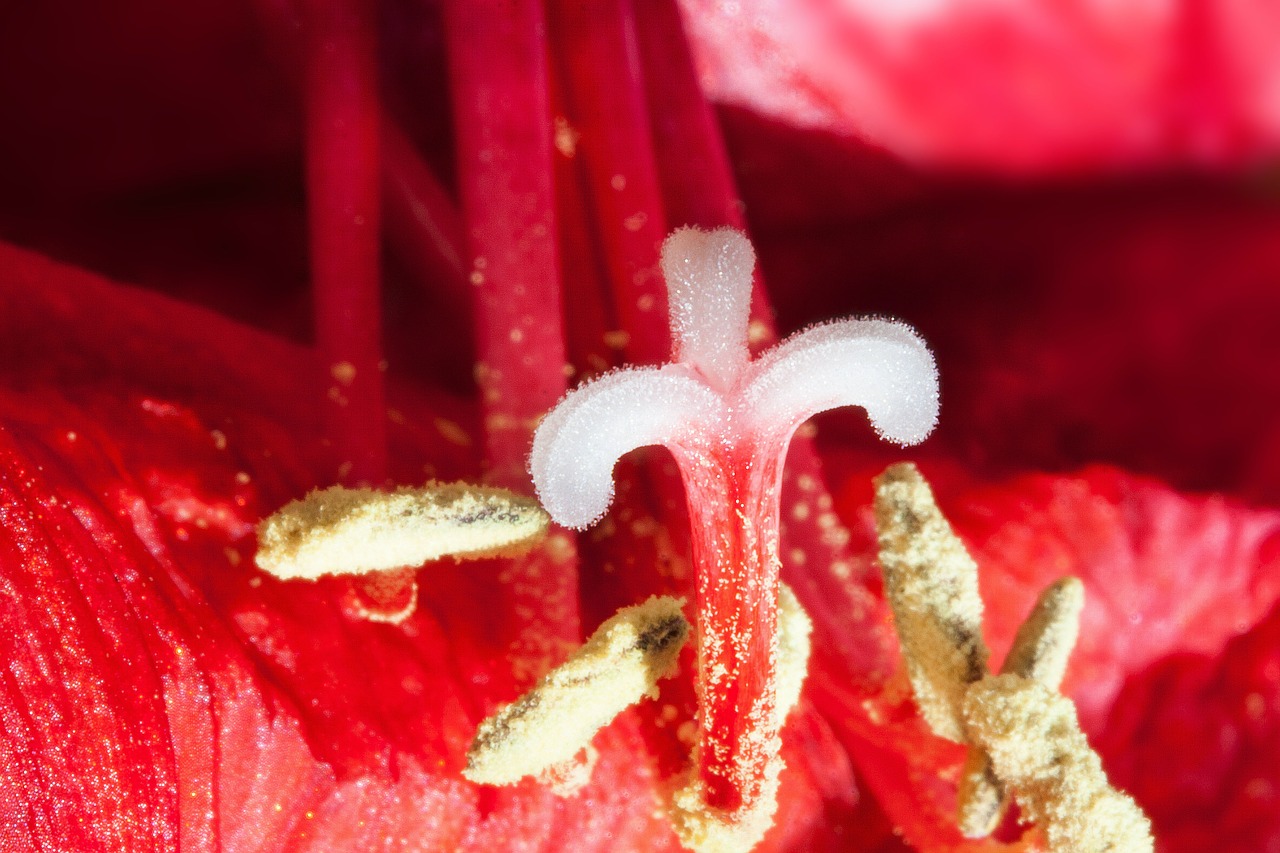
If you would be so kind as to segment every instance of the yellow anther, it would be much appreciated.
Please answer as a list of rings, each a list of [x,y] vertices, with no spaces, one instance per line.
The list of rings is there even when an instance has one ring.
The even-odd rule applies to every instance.
[[[974,743],[988,751],[999,779],[1013,788],[1021,807],[1044,830],[1051,853],[1146,853],[1154,848],[1148,820],[1131,798],[1110,786],[1098,758],[1080,730],[1073,703],[1036,681],[1009,673],[984,679],[968,689],[963,709],[967,730]]]
[[[313,491],[303,499],[291,502],[259,524],[257,565],[280,579],[315,579],[327,575],[357,575],[419,567],[425,562],[443,557],[470,558],[521,553],[540,541],[550,521],[535,500],[502,489],[475,486],[464,483],[446,484],[432,483],[420,489],[402,488],[393,492],[337,487]]]
[[[787,716],[798,703],[807,672],[811,649],[812,622],[791,589],[785,584],[780,584],[778,596],[778,650],[776,685],[777,694],[776,703],[780,720],[785,722]]]
[[[1059,688],[1078,634],[1080,614],[1084,604],[1084,587],[1078,578],[1064,577],[1043,591],[1031,613],[1019,628],[1012,647],[1001,668],[1002,674],[1011,674],[1034,680],[1053,691]],[[1007,810],[1008,795],[996,774],[985,751],[972,747],[962,773],[958,796],[958,820],[962,834],[971,838],[985,837],[995,830]]]
[[[978,590],[976,564],[939,510],[930,489],[914,465],[906,463],[891,466],[876,481],[875,507],[880,553],[887,594],[894,616],[906,667],[921,714],[937,735],[962,743],[966,742],[959,710],[966,686],[986,674],[988,651],[981,634],[982,604]]]
[[[1033,610],[1019,628],[1010,651],[1001,668],[1001,674],[1013,674],[1034,680],[1054,691],[1060,687],[1078,635],[1080,615],[1084,606],[1084,585],[1077,577],[1064,577],[1047,587],[1041,594]]]
[[[551,770],[554,775],[588,745],[596,733],[625,709],[647,697],[656,696],[656,682],[674,671],[679,651],[688,637],[690,626],[681,611],[684,600],[655,596],[642,604],[623,609],[600,626],[588,641],[565,663],[544,675],[529,692],[482,722],[468,754],[464,776],[476,783],[504,785]]]
[[[1141,853],[1152,849],[1148,821],[1131,799],[1110,787],[1098,759],[1079,730],[1072,703],[1057,694],[1077,635],[1085,597],[1079,579],[1063,578],[1046,589],[1019,630],[999,677],[987,675],[987,650],[981,636],[982,606],[978,597],[977,566],[939,512],[928,487],[913,465],[891,466],[876,482],[876,514],[882,566],[907,669],[921,714],[936,734],[971,746],[960,780],[957,820],[964,835],[975,838],[989,834],[1003,817],[1011,788],[1028,815],[1042,825],[1053,853]]]

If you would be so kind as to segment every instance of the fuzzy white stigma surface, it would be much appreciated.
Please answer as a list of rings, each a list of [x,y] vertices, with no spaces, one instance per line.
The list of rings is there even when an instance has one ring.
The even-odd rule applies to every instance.
[[[359,575],[421,566],[425,562],[445,557],[473,558],[523,553],[542,539],[550,521],[536,501],[503,489],[459,483],[447,484],[431,483],[421,488],[403,488],[390,492],[336,486],[311,492],[305,498],[291,502],[259,524],[257,565],[277,578],[314,580],[325,575]]]
[[[875,508],[882,569],[906,665],[919,710],[931,729],[940,736],[963,744],[965,740],[960,710],[966,686],[986,674],[989,653],[981,634],[983,605],[979,596],[976,564],[937,507],[930,488],[913,464],[903,463],[889,467],[876,481]]]
[[[998,778],[1013,788],[1019,804],[1044,831],[1051,853],[1148,853],[1154,849],[1149,821],[1131,798],[1111,787],[1097,757],[1079,727],[1073,703],[1036,681],[1010,674],[985,678],[968,689],[963,709],[967,730],[973,742],[989,753]]]
[[[528,693],[482,722],[468,754],[464,776],[473,782],[497,785],[513,784],[526,777],[552,771],[573,761],[580,751],[589,746],[596,733],[627,708],[656,693],[656,682],[675,671],[679,650],[688,638],[690,627],[681,610],[684,600],[655,595],[640,605],[625,608],[603,623],[585,644],[563,664],[544,675]]]

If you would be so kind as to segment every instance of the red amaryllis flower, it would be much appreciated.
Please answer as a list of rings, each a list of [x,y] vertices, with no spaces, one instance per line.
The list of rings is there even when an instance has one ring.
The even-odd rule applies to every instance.
[[[699,56],[729,55],[711,11],[660,4],[446,3],[155,4],[141,0],[105,11],[12,10],[0,32],[0,203],[0,341],[0,563],[3,653],[0,802],[5,849],[678,849],[661,807],[687,762],[696,702],[688,670],[602,732],[591,782],[569,798],[531,781],[500,789],[473,785],[460,774],[476,726],[623,604],[693,588],[683,496],[661,453],[627,458],[617,473],[617,502],[603,526],[520,559],[422,568],[418,610],[398,626],[363,620],[380,592],[345,581],[279,582],[253,567],[255,523],[316,485],[468,478],[521,488],[533,424],[571,384],[625,362],[662,364],[670,353],[656,247],[672,226],[742,224],[744,206],[761,263],[752,343],[770,341],[770,306],[784,330],[847,313],[899,315],[930,340],[940,367],[944,413],[938,434],[914,453],[980,566],[989,644],[998,660],[1039,589],[1063,573],[1082,577],[1088,597],[1078,649],[1063,685],[1113,780],[1149,812],[1161,850],[1267,850],[1278,844],[1280,686],[1277,480],[1276,215],[1264,180],[1231,175],[1009,186],[915,170],[847,139],[732,108],[717,119],[701,96],[681,24],[702,35]],[[870,480],[891,458],[856,416],[833,415],[791,448],[782,500],[781,573],[814,622],[814,649],[802,698],[783,730],[778,812],[761,850],[1019,849],[1038,843],[1008,823],[993,842],[963,841],[952,816],[961,749],[929,735],[906,698],[875,560]],[[916,51],[883,75],[856,45],[842,50],[877,85],[858,123],[901,151],[1011,167],[1150,158],[1097,102],[1072,97],[1049,125],[989,103],[1004,138],[1033,141],[1009,154],[925,109],[956,90],[945,52]],[[1174,74],[1168,90],[1205,106],[1177,127],[1241,141],[1227,153],[1268,152],[1272,137],[1259,111],[1267,75],[1227,75],[1210,89]],[[1113,19],[1108,56],[1076,90],[1123,102],[1144,83],[1121,72],[1148,54],[1183,55],[1167,28]],[[1248,4],[1231,4],[1233,27],[1213,32],[1243,64],[1265,22]],[[1014,24],[977,26],[1071,83],[1073,63],[1052,64]],[[965,29],[923,12],[904,22],[977,57]],[[780,44],[795,69],[833,54]],[[1061,44],[1091,43],[1083,26],[1057,30]]]

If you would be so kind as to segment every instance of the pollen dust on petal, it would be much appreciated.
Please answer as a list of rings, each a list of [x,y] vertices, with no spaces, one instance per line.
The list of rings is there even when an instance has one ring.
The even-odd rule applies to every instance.
[[[433,483],[421,488],[403,488],[393,492],[337,487],[314,491],[303,499],[292,502],[259,524],[257,565],[280,579],[315,579],[327,575],[357,575],[421,566],[424,562],[447,556],[462,558],[508,555],[525,552],[544,537],[550,521],[535,500],[498,488]]]
[[[1050,853],[1145,853],[1154,849],[1149,821],[1131,798],[1110,786],[1098,757],[1079,728],[1073,703],[1037,681],[1011,674],[983,678],[966,692],[963,709],[967,732],[974,743],[988,751],[998,777],[1012,788],[1020,805],[1045,833]]]
[[[623,609],[601,625],[586,643],[564,663],[544,675],[528,693],[482,722],[469,752],[463,775],[473,782],[496,785],[513,784],[526,777],[550,772],[553,779],[590,743],[595,734],[625,709],[647,697],[656,697],[656,681],[674,672],[679,651],[687,639],[691,628],[681,611],[685,600],[655,596],[641,604]]]

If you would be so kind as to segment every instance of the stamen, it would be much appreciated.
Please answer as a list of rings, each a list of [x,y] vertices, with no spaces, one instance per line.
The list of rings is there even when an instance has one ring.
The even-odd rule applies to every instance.
[[[1110,786],[1099,759],[1080,730],[1073,703],[1038,682],[1017,675],[1005,674],[984,679],[969,689],[963,709],[967,730],[974,742],[989,753],[999,778],[1014,788],[1020,805],[1044,830],[1051,853],[1141,853],[1154,850],[1149,821],[1131,798]]]
[[[278,578],[315,580],[325,575],[359,575],[420,567],[424,562],[450,556],[460,559],[513,554],[528,550],[544,536],[550,521],[535,501],[500,488],[480,487],[464,483],[444,484],[433,483],[419,489],[403,488],[393,492],[337,487],[313,491],[303,499],[294,501],[259,523],[257,565]]]
[[[1061,684],[1079,629],[1079,617],[1084,605],[1084,587],[1078,578],[1064,577],[1043,591],[1031,613],[1019,629],[1000,672],[1031,679],[1056,692]],[[957,810],[959,826],[963,835],[969,838],[985,837],[995,830],[1007,810],[1009,798],[985,751],[979,748],[971,748],[961,775]]]
[[[937,507],[930,489],[914,465],[904,463],[891,466],[876,481],[875,506],[881,563],[909,678],[922,716],[937,735],[961,743],[966,742],[960,710],[967,685],[985,675],[989,653],[981,634],[982,604],[978,589],[976,564]]]
[[[885,578],[907,669],[921,714],[936,734],[971,746],[961,777],[958,814],[960,828],[967,837],[986,836],[999,822],[1007,806],[1006,786],[1013,788],[1028,815],[1044,828],[1051,853],[1136,853],[1153,850],[1149,822],[1132,800],[1109,786],[1098,759],[1079,729],[1073,703],[1057,694],[1076,637],[1083,603],[1083,584],[1068,576],[1047,587],[1020,628],[999,676],[986,675],[987,650],[981,636],[982,606],[977,587],[977,566],[936,507],[931,491],[913,465],[892,465],[876,482],[876,518]]]
[[[1079,620],[1084,604],[1084,585],[1077,577],[1064,577],[1047,587],[1041,594],[1034,608],[1019,628],[1010,651],[1001,669],[1001,674],[1013,674],[1034,680],[1054,691],[1060,687],[1079,632]]]
[[[654,596],[641,605],[625,608],[601,625],[589,640],[568,660],[542,677],[534,688],[481,723],[468,755],[464,777],[481,784],[508,785],[571,762],[599,731],[625,709],[647,697],[656,697],[656,681],[673,673],[680,649],[688,637],[690,627],[680,610],[685,600]]]
[[[963,837],[975,839],[987,837],[998,827],[1007,812],[1009,801],[1008,792],[998,776],[987,752],[981,748],[969,747],[961,772],[957,795],[957,824]]]

